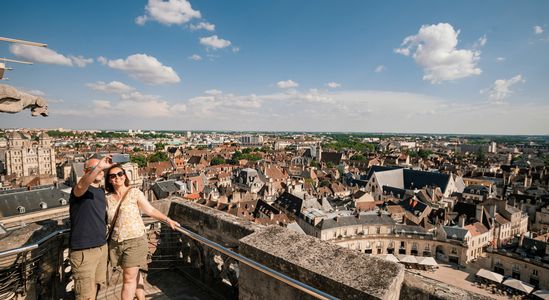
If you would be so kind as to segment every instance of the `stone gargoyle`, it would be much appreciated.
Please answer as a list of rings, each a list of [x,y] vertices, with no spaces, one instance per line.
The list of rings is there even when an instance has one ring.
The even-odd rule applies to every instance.
[[[22,92],[10,86],[0,84],[0,112],[9,113],[18,113],[27,108],[31,109],[31,116],[38,116],[40,115],[45,117],[48,116],[48,105],[46,100],[42,98],[28,93]]]

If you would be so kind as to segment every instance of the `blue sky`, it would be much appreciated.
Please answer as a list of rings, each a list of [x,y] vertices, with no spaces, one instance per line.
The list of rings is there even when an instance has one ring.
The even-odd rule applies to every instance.
[[[7,64],[15,70],[6,73],[10,80],[1,82],[42,96],[49,100],[50,117],[45,118],[31,117],[29,112],[0,116],[0,127],[146,129],[279,130],[527,134],[549,134],[549,128],[549,56],[549,3],[544,1],[396,1],[377,3],[366,1],[126,1],[8,1],[3,1],[3,29],[0,36],[48,43],[48,49],[0,43],[0,56],[36,62],[32,66]]]

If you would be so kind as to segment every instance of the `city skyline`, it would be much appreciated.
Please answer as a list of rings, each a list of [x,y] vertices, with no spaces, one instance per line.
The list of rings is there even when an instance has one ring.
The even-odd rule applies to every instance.
[[[14,115],[3,114],[0,123],[2,128],[23,127],[91,129],[154,129],[161,130],[394,132],[402,133],[547,135],[549,131],[547,91],[549,32],[548,4],[540,1],[514,2],[409,3],[377,4],[349,1],[336,6],[326,1],[279,1],[272,3],[215,2],[207,3],[180,0],[152,1],[53,3],[10,1],[4,4],[7,12],[5,22],[11,26],[1,36],[48,43],[48,49],[5,43],[0,44],[0,57],[35,61],[34,66],[8,65],[15,69],[5,75],[11,80],[2,82],[49,99],[50,117],[31,117],[28,110]]]

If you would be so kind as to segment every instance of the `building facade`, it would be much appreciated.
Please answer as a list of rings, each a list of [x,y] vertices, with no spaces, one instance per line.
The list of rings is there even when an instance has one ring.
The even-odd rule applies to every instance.
[[[7,141],[6,160],[5,158],[7,175],[16,175],[17,177],[30,176],[47,175],[56,177],[55,151],[52,145],[50,137],[45,133],[41,133],[35,141],[31,136],[18,132],[11,132],[6,137]]]

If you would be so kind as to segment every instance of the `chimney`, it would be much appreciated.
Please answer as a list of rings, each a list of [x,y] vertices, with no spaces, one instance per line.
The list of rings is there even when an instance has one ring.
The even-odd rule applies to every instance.
[[[489,206],[489,212],[492,218],[494,218],[496,213],[496,206],[497,205],[493,204]]]
[[[463,214],[459,216],[459,227],[463,228],[464,226],[465,228],[465,223],[466,215]]]
[[[274,214],[272,211],[270,214],[270,220],[273,220],[274,218]]]
[[[484,212],[483,213],[484,207],[481,205],[477,205],[476,208],[476,212],[475,217],[478,222],[482,223],[483,216]]]

